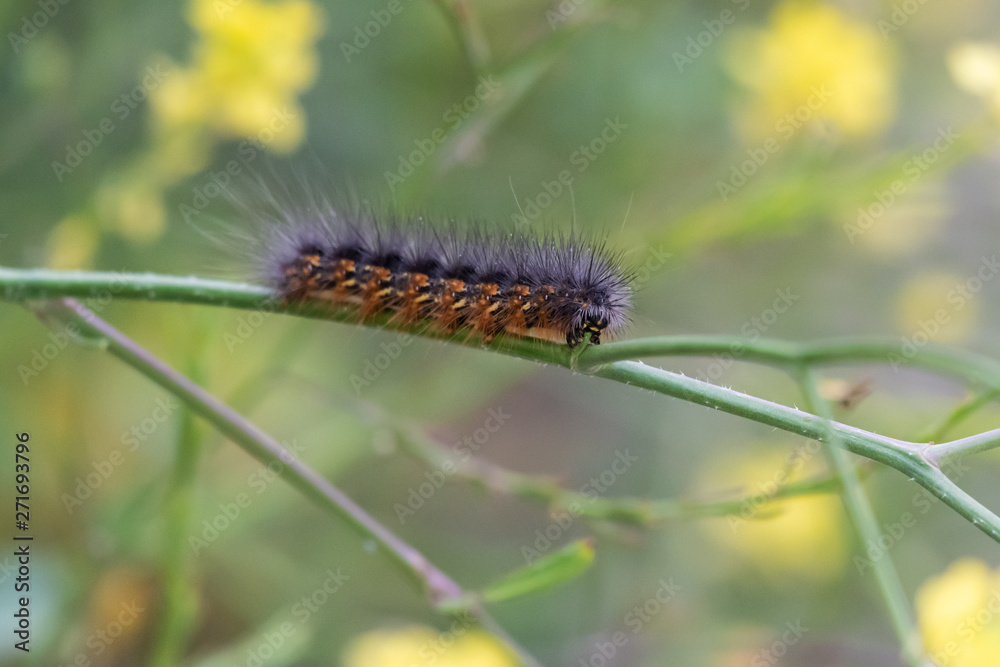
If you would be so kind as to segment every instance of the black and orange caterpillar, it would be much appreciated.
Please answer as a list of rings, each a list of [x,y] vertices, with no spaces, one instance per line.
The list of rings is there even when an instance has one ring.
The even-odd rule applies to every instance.
[[[421,217],[407,221],[396,215],[381,219],[369,212],[345,215],[327,206],[314,206],[268,220],[258,253],[259,271],[286,303],[318,302],[355,307],[361,320],[388,311],[405,325],[427,322],[448,334],[467,327],[488,342],[500,333],[536,337],[576,346],[586,339],[599,345],[602,334],[613,335],[627,325],[632,296],[631,277],[620,254],[608,251],[604,243],[590,243],[574,237],[541,236],[497,230],[484,226],[433,225]]]

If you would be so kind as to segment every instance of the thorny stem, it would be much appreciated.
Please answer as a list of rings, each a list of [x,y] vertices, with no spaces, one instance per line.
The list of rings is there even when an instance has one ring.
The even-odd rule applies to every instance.
[[[761,339],[750,341],[734,337],[683,336],[632,340],[587,348],[574,363],[579,371],[693,402],[820,441],[827,437],[827,424],[816,416],[752,396],[629,360],[639,356],[702,355],[737,349],[742,359],[776,365],[792,372],[801,365],[873,361],[906,364],[969,380],[993,388],[1000,388],[1000,361],[930,343],[910,358],[901,352],[898,341],[869,339],[832,340],[801,344]],[[284,307],[265,287],[223,281],[144,274],[69,272],[0,268],[0,298],[13,302],[69,296],[98,297],[104,295],[151,300],[219,305],[237,308],[287,312],[304,316],[354,322],[355,314],[349,310],[317,306]],[[967,453],[977,452],[997,446],[993,435],[985,434],[931,447],[887,437],[831,421],[838,443],[848,450],[894,468],[917,482],[993,539],[1000,542],[1000,519],[947,478],[935,463]],[[571,367],[571,353],[566,347],[531,339],[499,337],[485,347],[465,332],[452,335],[410,327],[410,332],[475,347],[484,347],[507,355]],[[396,328],[387,316],[372,318],[366,325]]]
[[[941,468],[946,462],[950,462],[962,457],[991,450],[1000,447],[1000,428],[970,436],[939,445],[928,446],[924,451],[924,457],[931,463]]]

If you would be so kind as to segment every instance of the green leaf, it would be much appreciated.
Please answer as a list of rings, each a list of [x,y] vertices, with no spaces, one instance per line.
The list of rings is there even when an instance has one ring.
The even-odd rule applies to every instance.
[[[576,541],[553,553],[542,557],[533,563],[513,572],[485,589],[481,595],[485,602],[497,602],[543,591],[557,586],[580,575],[589,568],[595,558],[595,552],[592,539]]]

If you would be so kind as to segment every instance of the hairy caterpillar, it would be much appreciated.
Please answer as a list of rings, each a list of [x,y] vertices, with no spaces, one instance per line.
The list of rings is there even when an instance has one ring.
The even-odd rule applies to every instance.
[[[620,253],[609,250],[604,242],[574,236],[507,231],[484,225],[433,224],[422,217],[407,219],[395,214],[377,215],[369,207],[349,206],[346,213],[321,200],[308,206],[282,207],[263,217],[264,233],[256,242],[256,270],[287,304],[315,302],[355,308],[361,321],[386,311],[403,325],[425,322],[446,333],[468,328],[488,342],[499,334],[535,337],[576,346],[585,340],[598,345],[603,333],[614,337],[628,322],[632,299],[631,276]]]

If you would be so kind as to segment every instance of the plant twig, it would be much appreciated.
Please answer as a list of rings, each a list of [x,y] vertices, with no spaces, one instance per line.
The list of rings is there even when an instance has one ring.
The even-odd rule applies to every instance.
[[[201,416],[262,463],[275,466],[280,476],[313,502],[343,519],[364,537],[373,540],[399,569],[424,590],[435,608],[446,607],[456,600],[471,599],[461,587],[414,548],[396,536],[336,487],[306,465],[278,442],[187,378],[174,370],[105,322],[72,298],[65,298],[60,301],[65,314],[74,317],[85,334],[104,339],[106,350],[161,386],[172,392],[195,413]],[[525,665],[540,667],[540,663],[505,633],[481,605],[473,605],[467,609],[485,627],[508,643]]]
[[[861,360],[890,361],[889,355],[899,353],[897,341],[865,339],[831,340],[804,345],[770,340],[749,341],[732,337],[687,337],[642,339],[588,348],[573,365],[568,347],[531,339],[499,336],[486,346],[464,331],[451,335],[418,327],[404,327],[391,322],[387,313],[364,324],[403,330],[464,345],[485,348],[508,355],[570,367],[575,364],[579,371],[693,402],[817,440],[827,438],[825,422],[814,415],[624,358],[670,354],[704,354],[737,343],[743,346],[745,358],[776,364],[792,371],[800,364],[840,363]],[[0,269],[0,298],[12,301],[65,296],[99,296],[105,292],[119,297],[220,305],[239,308],[283,311],[303,316],[353,322],[357,316],[350,310],[315,305],[288,307],[276,302],[266,288],[238,283],[151,275]],[[939,468],[923,457],[927,445],[902,441],[834,422],[831,426],[846,449],[894,468],[918,483],[992,538],[1000,543],[1000,519],[943,475]],[[1000,362],[969,353],[929,344],[906,363],[1000,389]],[[981,451],[994,445],[978,441],[972,449],[966,438],[963,451]],[[943,445],[939,452],[956,451]]]
[[[948,433],[969,416],[1000,397],[1000,389],[988,389],[978,394],[971,395],[963,401],[950,413],[918,436],[914,441],[931,443],[941,441]]]
[[[201,444],[192,411],[185,407],[181,411],[174,462],[169,484],[164,522],[164,542],[162,549],[164,600],[162,614],[150,662],[155,667],[168,667],[179,663],[195,620],[197,607],[197,595],[190,576],[191,565],[190,552],[186,547],[191,521],[193,496]]]
[[[442,446],[419,433],[396,426],[402,446],[406,451],[433,467],[454,466],[456,476],[489,490],[531,501],[546,503],[552,511],[569,510],[589,520],[606,521],[631,526],[649,527],[672,520],[740,515],[752,503],[759,503],[762,499],[760,494],[723,501],[704,501],[679,499],[599,498],[566,489],[552,477],[515,472],[480,458],[473,457],[466,461],[455,461]],[[822,476],[782,485],[774,493],[770,493],[762,500],[771,501],[809,495],[837,492],[842,487],[838,477]],[[755,513],[754,517],[767,518],[763,513]]]
[[[463,48],[467,62],[474,73],[479,74],[488,68],[491,60],[490,48],[481,24],[469,0],[434,0]]]
[[[808,366],[804,365],[799,368],[799,383],[808,407],[824,419],[828,438],[824,448],[831,466],[842,483],[842,497],[849,516],[862,545],[879,543],[881,535],[872,507],[846,451],[835,443],[840,436],[832,426],[832,416],[828,405],[819,395],[813,375]],[[903,657],[911,667],[930,667],[923,653],[921,639],[901,580],[889,554],[883,554],[881,558],[873,559],[872,566],[880,589],[888,607],[895,631],[900,641]]]
[[[461,595],[460,587],[413,548],[384,527],[341,491],[310,468],[285,447],[190,380],[151,355],[144,349],[102,320],[73,299],[64,299],[62,303],[65,309],[77,317],[80,324],[89,334],[103,337],[107,342],[107,351],[176,395],[193,411],[207,420],[221,432],[264,464],[278,464],[286,481],[313,501],[344,519],[362,535],[376,541],[395,564],[424,588],[434,602]]]
[[[1000,447],[1000,429],[992,430],[938,445],[928,446],[924,451],[924,457],[931,463],[940,468],[947,462],[966,456],[991,450]]]
[[[833,444],[896,469],[925,488],[995,541],[1000,542],[1000,518],[951,481],[936,467],[922,457],[925,446],[893,439],[835,422],[826,422],[816,416],[761,399],[635,362],[620,361],[594,369],[593,374],[710,407],[820,441],[828,440],[828,428],[838,436]]]

